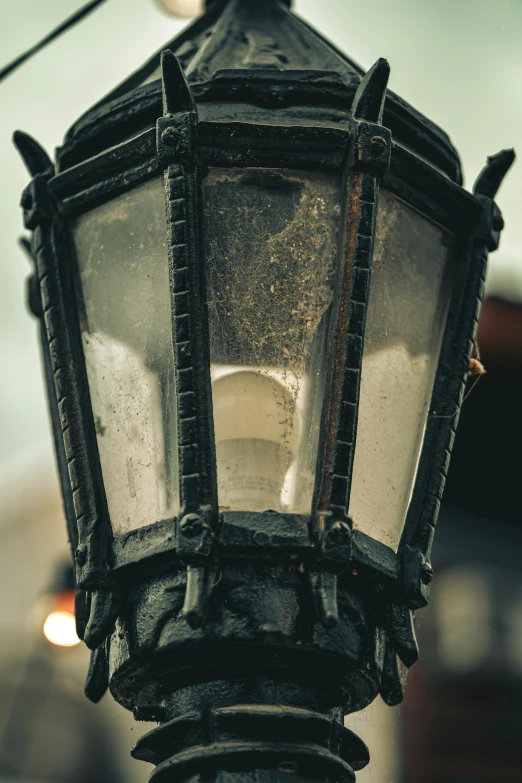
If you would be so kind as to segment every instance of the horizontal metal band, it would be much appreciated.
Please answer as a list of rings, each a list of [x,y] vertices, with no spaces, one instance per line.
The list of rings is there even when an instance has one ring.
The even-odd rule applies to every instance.
[[[250,554],[260,557],[265,549],[268,556],[273,557],[280,553],[284,556],[291,554],[297,556],[305,554],[312,546],[310,540],[308,528],[308,517],[303,515],[278,513],[273,511],[257,512],[234,511],[223,513],[220,535],[220,546],[224,548],[227,554],[234,555]]]
[[[297,125],[268,126],[261,123],[215,122],[201,121],[198,127],[197,159],[203,166],[251,166],[311,168],[341,167],[350,139],[348,129]],[[57,175],[50,180],[50,188],[62,215],[79,214],[124,192],[159,174],[162,169],[156,155],[155,129],[151,128],[142,134]],[[392,146],[391,167],[382,180],[382,186],[443,226],[460,233],[470,230],[480,214],[481,206],[476,198],[408,150],[394,142]]]
[[[116,571],[147,562],[152,558],[176,553],[176,518],[168,518],[114,537],[112,544],[112,570]]]
[[[368,763],[369,755],[365,744],[353,732],[339,724],[334,724],[329,716],[303,708],[293,708],[283,704],[248,704],[212,709],[209,717],[196,711],[184,714],[157,727],[141,738],[131,752],[134,758],[156,764],[160,764],[184,749],[202,744],[205,732],[204,722],[210,720],[213,736],[212,744],[228,744],[237,740],[276,743],[310,743],[328,748],[333,740],[339,748],[339,756],[355,770],[361,769]]]
[[[203,106],[210,101],[226,101],[223,111],[235,101],[272,108],[296,105],[331,105],[349,112],[356,85],[341,85],[330,71],[321,71],[324,81],[310,78],[311,71],[277,72],[278,80],[270,70],[270,78],[264,77],[263,71],[248,72],[248,80],[239,69],[219,71],[209,82],[198,82],[190,86],[194,96]],[[57,151],[61,171],[107,149],[107,143],[116,144],[131,133],[152,124],[162,115],[161,100],[161,84],[159,80],[140,87],[114,100],[97,106],[82,117],[67,134],[65,145]],[[407,145],[438,167],[454,181],[460,183],[460,168],[457,156],[445,134],[415,112],[393,93],[389,93],[384,112],[383,125],[391,129],[395,138]]]
[[[274,560],[298,560],[304,562],[313,562],[321,557],[320,551],[310,543],[308,528],[309,518],[303,515],[268,512],[237,512],[224,512],[221,516],[219,550],[220,556],[228,561],[238,558],[270,558]],[[155,563],[167,560],[177,561],[176,519],[172,517],[115,537],[112,543],[111,569],[113,573],[134,568],[147,569],[155,567]],[[393,550],[359,530],[352,530],[346,564],[359,572],[360,576],[369,577],[375,581],[383,579],[398,583],[400,575],[399,558]]]
[[[427,216],[450,230],[460,233],[469,232],[480,214],[480,204],[474,196],[436,170],[428,163],[394,142],[392,152],[390,169],[382,177],[381,186],[401,198]]]
[[[211,770],[248,771],[292,765],[291,770],[300,772],[298,776],[315,780],[326,779],[333,781],[355,781],[355,775],[352,767],[331,752],[318,745],[298,743],[229,742],[220,744],[195,747],[179,754],[159,765],[149,778],[151,783],[157,783],[176,780],[180,781],[197,773],[203,773]]]
[[[354,529],[351,536],[352,546],[352,557],[353,565],[371,569],[376,572],[393,580],[398,580],[399,576],[399,564],[397,555],[391,548],[368,536],[360,530]]]

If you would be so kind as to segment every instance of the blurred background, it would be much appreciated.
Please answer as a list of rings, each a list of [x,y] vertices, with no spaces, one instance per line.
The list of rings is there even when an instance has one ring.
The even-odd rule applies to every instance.
[[[49,429],[35,322],[25,307],[25,281],[30,266],[17,241],[23,230],[18,198],[29,178],[9,139],[17,127],[35,136],[52,153],[73,121],[190,22],[166,13],[158,0],[110,0],[0,84],[0,159],[1,163],[0,224],[3,251],[0,266],[0,740],[0,782],[42,783],[146,781],[150,768],[129,758],[130,746],[147,730],[107,696],[95,708],[82,694],[89,656],[69,628],[70,576],[64,568],[68,552]],[[522,169],[519,161],[508,175],[497,199],[507,222],[500,248],[492,257],[478,336],[486,371],[464,405],[432,559],[436,573],[430,607],[416,615],[422,659],[411,671],[403,707],[392,711],[378,702],[348,722],[371,746],[371,766],[357,777],[363,783],[520,783],[522,775],[522,535],[520,506],[522,417]],[[512,145],[522,155],[522,0],[438,0],[372,0],[371,4],[345,0],[295,0],[294,10],[366,69],[381,55],[391,63],[391,88],[448,132],[462,157],[466,187],[470,188],[487,156]],[[4,0],[0,5],[0,66],[16,57],[84,4],[78,0]]]

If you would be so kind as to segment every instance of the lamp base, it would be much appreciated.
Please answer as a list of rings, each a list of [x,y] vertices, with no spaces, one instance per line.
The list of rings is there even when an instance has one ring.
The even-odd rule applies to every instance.
[[[161,711],[166,721],[140,739],[131,753],[134,758],[154,763],[156,767],[150,778],[151,783],[178,783],[202,775],[207,782],[220,780],[229,783],[288,783],[288,774],[307,780],[355,781],[355,771],[364,767],[369,761],[368,750],[362,741],[343,725],[342,709],[325,704],[325,692],[307,684],[252,676],[233,681],[223,680],[201,683],[181,689],[163,701]]]

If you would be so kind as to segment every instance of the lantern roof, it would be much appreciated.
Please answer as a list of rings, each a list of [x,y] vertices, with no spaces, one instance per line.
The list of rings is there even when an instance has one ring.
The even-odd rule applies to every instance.
[[[250,114],[261,109],[271,113],[270,121],[277,125],[284,113],[286,125],[293,119],[297,125],[305,109],[308,120],[315,119],[319,124],[342,125],[349,121],[352,100],[365,71],[277,0],[229,0],[211,4],[206,13],[166,45],[181,62],[201,113],[216,120],[218,112],[223,119],[238,118],[238,106],[249,107]],[[160,58],[159,51],[138,70],[87,112],[70,128],[58,153],[59,170],[64,170],[152,126],[162,113]],[[383,122],[392,132],[394,141],[420,157],[457,184],[462,184],[459,156],[446,133],[393,92],[388,91]]]

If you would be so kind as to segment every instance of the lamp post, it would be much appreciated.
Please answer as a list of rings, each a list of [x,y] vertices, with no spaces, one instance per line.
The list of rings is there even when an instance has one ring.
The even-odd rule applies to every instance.
[[[199,775],[278,780],[285,775],[348,781],[368,762],[366,746],[342,724],[343,715],[367,706],[379,693],[392,706],[403,698],[397,658],[409,667],[418,657],[411,612],[428,601],[431,545],[473,342],[488,250],[496,249],[503,220],[493,198],[514,156],[509,150],[490,158],[471,195],[462,189],[458,158],[446,135],[386,88],[390,68],[382,58],[365,74],[276,0],[207,3],[208,11],[161,54],[80,119],[68,133],[54,165],[33,139],[19,132],[14,139],[34,179],[21,197],[37,270],[30,282],[30,306],[39,317],[56,451],[76,569],[78,633],[93,651],[85,692],[93,701],[110,692],[139,718],[161,723],[138,743],[132,754],[156,765],[151,781],[183,780]]]

